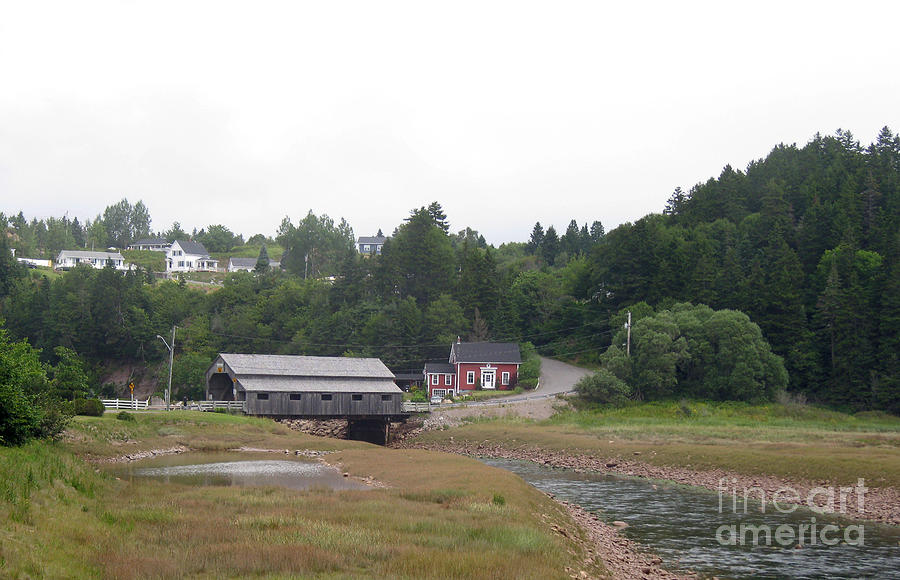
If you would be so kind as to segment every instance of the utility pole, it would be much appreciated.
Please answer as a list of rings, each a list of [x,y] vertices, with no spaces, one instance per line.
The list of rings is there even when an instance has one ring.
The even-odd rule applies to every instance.
[[[627,333],[626,352],[626,356],[630,358],[630,347],[631,325],[631,313],[629,310],[627,313],[627,321],[625,326]]]
[[[170,354],[169,363],[168,386],[165,393],[165,398],[166,410],[170,411],[170,402],[174,355],[175,337],[175,333],[177,326],[173,325],[171,342],[171,346],[161,335],[156,335],[166,346]]]

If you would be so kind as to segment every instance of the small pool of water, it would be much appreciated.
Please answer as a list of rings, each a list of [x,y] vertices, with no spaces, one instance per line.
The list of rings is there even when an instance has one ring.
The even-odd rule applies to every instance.
[[[530,462],[486,459],[484,463],[512,471],[536,487],[597,514],[608,524],[619,519],[630,525],[620,532],[659,555],[669,566],[724,578],[781,578],[804,579],[835,578],[900,578],[900,529],[873,523],[843,519],[799,508],[792,513],[780,513],[771,506],[762,514],[759,502],[749,502],[746,514],[739,499],[734,511],[730,494],[724,494],[721,509],[719,493],[709,490],[632,478],[547,468]],[[780,526],[783,534],[800,532],[800,526],[810,525],[815,518],[818,544],[795,549],[797,541],[781,547],[774,539],[774,533]],[[740,536],[742,529],[767,527],[773,533],[771,542],[748,542],[743,545],[723,545],[719,539],[729,540],[732,525]],[[838,530],[826,535],[826,539],[840,539],[838,545],[822,545],[821,528],[830,524],[837,526]],[[863,527],[862,545],[850,545],[844,541],[847,531],[851,542],[859,539],[858,529],[850,529],[854,525]],[[752,540],[753,530],[742,538]],[[717,536],[721,526],[728,528]]]
[[[187,453],[153,458],[110,467],[110,472],[120,478],[131,481],[147,479],[187,485],[204,486],[272,486],[300,490],[319,488],[338,490],[362,490],[371,488],[363,483],[344,477],[337,469],[319,462],[268,455],[249,455],[242,453]]]

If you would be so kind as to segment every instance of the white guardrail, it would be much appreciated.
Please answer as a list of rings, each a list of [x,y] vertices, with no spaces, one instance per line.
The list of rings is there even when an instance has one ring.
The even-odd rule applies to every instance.
[[[109,410],[147,410],[149,407],[149,398],[143,401],[135,399],[111,399],[101,400],[105,408]]]
[[[402,411],[415,413],[422,412],[430,412],[430,404],[427,402],[418,402],[404,401],[402,404]]]

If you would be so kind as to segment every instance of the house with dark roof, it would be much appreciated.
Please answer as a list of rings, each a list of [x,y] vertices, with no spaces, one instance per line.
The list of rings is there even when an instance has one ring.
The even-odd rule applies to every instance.
[[[216,271],[218,264],[217,259],[212,259],[203,244],[197,242],[176,240],[171,245],[166,252],[166,271],[168,272]]]
[[[138,240],[128,245],[127,250],[145,250],[166,252],[171,245],[171,243],[164,239],[158,238],[147,238]]]
[[[367,255],[380,255],[382,252],[382,248],[387,238],[384,236],[360,236],[357,241],[357,249],[360,254]]]
[[[518,370],[522,361],[518,343],[477,342],[465,343],[458,341],[451,346],[448,363],[426,363],[424,372],[429,391],[429,397],[436,396],[458,395],[473,390],[506,390],[514,388],[518,379]]]
[[[258,258],[247,258],[231,257],[226,268],[227,272],[235,272],[242,271],[251,272],[255,270]],[[280,262],[275,260],[269,259],[269,267],[272,269],[280,269]]]
[[[206,394],[208,400],[242,401],[245,414],[274,417],[361,418],[383,419],[402,416],[402,391],[394,382],[394,375],[378,358],[366,358],[273,355],[220,353],[206,373]]]

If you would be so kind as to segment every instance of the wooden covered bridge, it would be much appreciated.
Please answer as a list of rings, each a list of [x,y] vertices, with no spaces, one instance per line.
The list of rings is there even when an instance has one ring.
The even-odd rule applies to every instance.
[[[351,433],[360,433],[365,440],[388,440],[391,422],[404,421],[408,416],[402,410],[402,391],[394,382],[394,374],[377,358],[363,358],[244,354],[221,353],[206,372],[206,399],[216,401],[240,401],[244,414],[281,418],[347,419]]]

